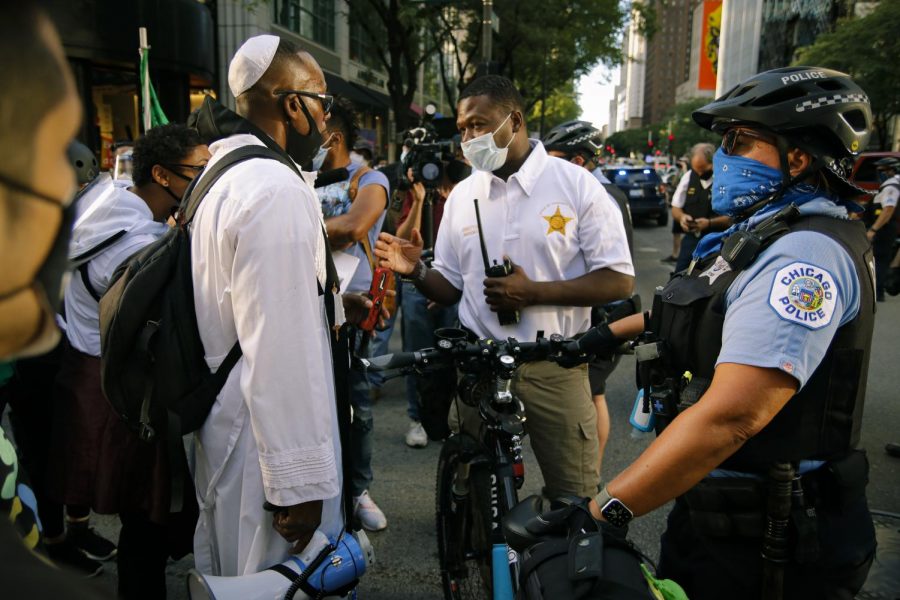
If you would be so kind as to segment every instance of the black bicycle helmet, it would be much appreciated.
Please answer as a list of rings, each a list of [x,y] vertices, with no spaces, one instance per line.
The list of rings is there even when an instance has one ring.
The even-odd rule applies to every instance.
[[[896,171],[900,171],[900,159],[893,157],[885,157],[880,159],[874,163],[877,169],[890,169]]]
[[[569,155],[584,153],[594,156],[600,150],[602,133],[589,122],[575,120],[558,125],[549,131],[541,142],[547,150],[563,152]]]
[[[819,168],[825,166],[825,172],[840,191],[854,195],[865,192],[846,181],[853,163],[851,158],[866,148],[872,129],[872,114],[867,94],[847,75],[837,71],[816,67],[799,66],[775,69],[758,74],[739,84],[720,97],[693,113],[693,120],[702,127],[718,132],[740,125],[757,127],[780,136],[786,143],[799,147],[819,159]],[[786,147],[778,147],[782,154],[782,164],[786,165]]]
[[[79,186],[89,183],[99,174],[99,167],[96,157],[91,149],[84,144],[77,140],[73,140],[67,150],[67,155],[71,165],[75,171],[77,182]]]

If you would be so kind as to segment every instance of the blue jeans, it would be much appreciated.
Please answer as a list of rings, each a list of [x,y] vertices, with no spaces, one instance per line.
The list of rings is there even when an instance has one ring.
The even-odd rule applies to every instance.
[[[687,269],[693,257],[693,253],[701,238],[696,237],[693,233],[685,233],[682,238],[680,252],[675,267],[675,271],[676,273]]]
[[[429,301],[412,283],[402,282],[403,309],[401,316],[401,322],[403,341],[403,351],[407,352],[435,346],[433,332],[439,328],[457,326],[457,305],[450,307],[436,306],[429,310],[428,305]],[[407,406],[407,414],[412,421],[420,422],[419,409],[420,403],[418,390],[421,385],[420,377],[411,375],[406,378]]]

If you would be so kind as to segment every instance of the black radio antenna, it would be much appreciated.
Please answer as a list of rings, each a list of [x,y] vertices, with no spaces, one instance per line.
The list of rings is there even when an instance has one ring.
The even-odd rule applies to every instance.
[[[487,271],[490,267],[490,265],[483,234],[478,203],[478,198],[473,199],[474,203],[477,226],[481,250],[485,270]]]

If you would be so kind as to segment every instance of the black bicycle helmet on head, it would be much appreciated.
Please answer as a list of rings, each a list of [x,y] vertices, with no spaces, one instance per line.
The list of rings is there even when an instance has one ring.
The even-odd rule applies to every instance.
[[[825,167],[825,172],[840,191],[854,195],[865,192],[847,181],[853,157],[866,148],[872,129],[872,113],[867,95],[847,74],[819,67],[798,66],[775,69],[758,74],[739,84],[712,102],[693,112],[693,119],[699,126],[718,132],[741,125],[760,128],[780,136],[786,144],[803,149],[819,160],[818,168]],[[786,163],[786,147],[779,147],[784,171]]]
[[[75,172],[78,185],[83,185],[91,182],[99,174],[99,166],[96,157],[91,149],[81,142],[77,140],[73,140],[70,144],[67,150],[67,156]]]
[[[602,133],[589,122],[574,120],[556,126],[547,133],[542,141],[544,147],[548,150],[563,152],[568,155],[583,154],[595,155],[601,147],[601,141]]]
[[[884,157],[878,160],[874,163],[877,169],[890,169],[896,171],[900,171],[900,159],[893,157],[887,156],[889,157]]]

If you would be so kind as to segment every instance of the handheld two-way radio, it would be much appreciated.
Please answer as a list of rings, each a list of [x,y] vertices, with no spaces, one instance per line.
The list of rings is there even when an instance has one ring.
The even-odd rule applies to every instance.
[[[495,259],[491,265],[487,253],[487,251],[482,229],[478,200],[474,198],[475,213],[480,244],[486,276],[495,278],[508,276],[513,273],[513,266],[511,261],[505,256],[502,264],[498,264]],[[497,312],[500,326],[513,325],[519,323],[520,319],[520,315],[518,310],[502,310]]]

